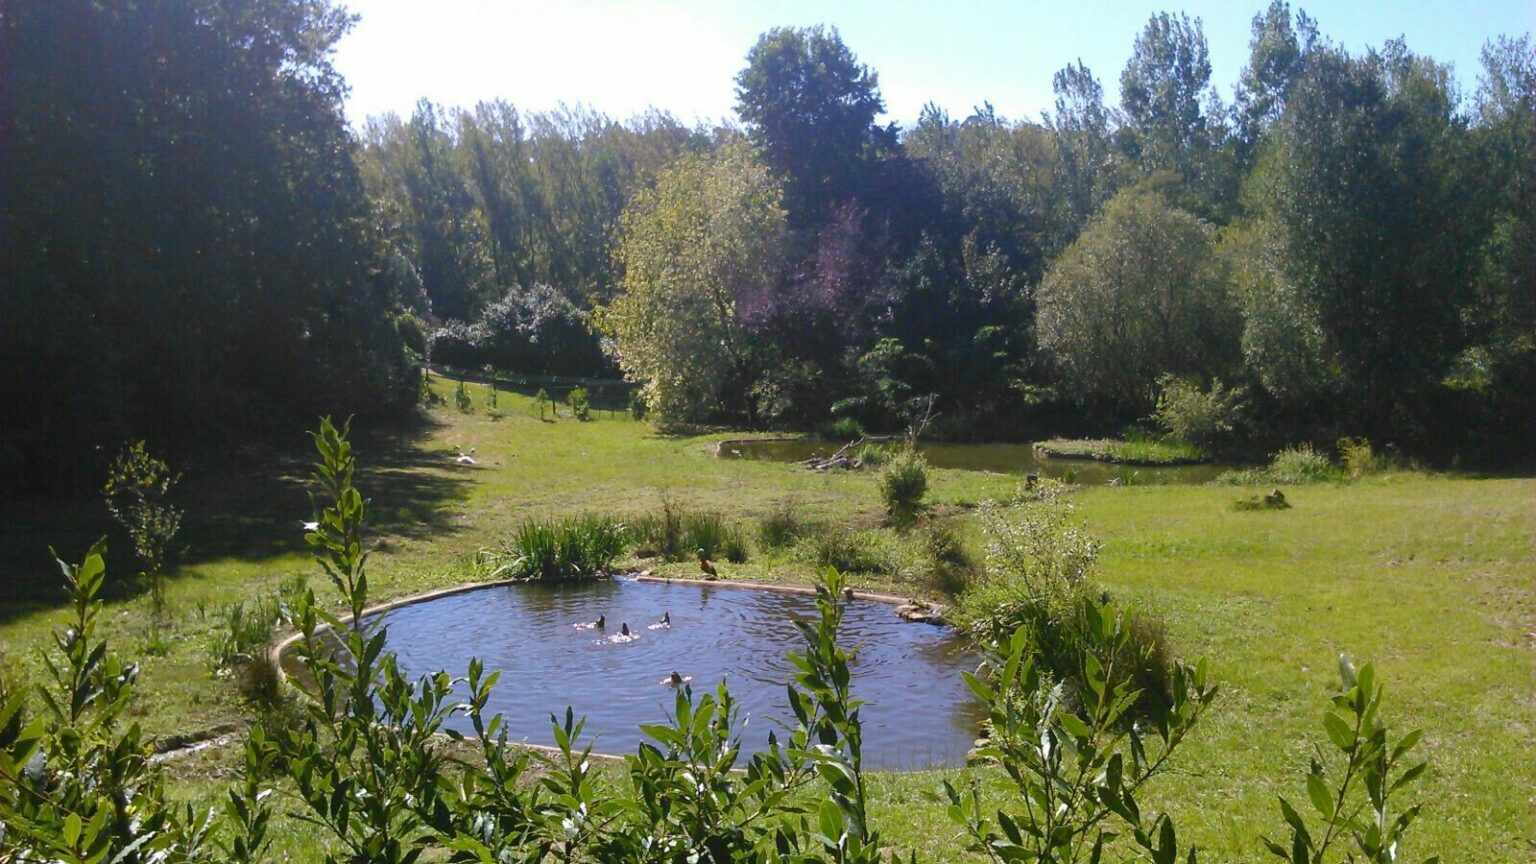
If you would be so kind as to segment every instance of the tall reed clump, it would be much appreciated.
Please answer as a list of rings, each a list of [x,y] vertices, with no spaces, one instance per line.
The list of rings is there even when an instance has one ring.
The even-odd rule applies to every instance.
[[[741,530],[728,522],[718,513],[688,513],[683,520],[683,547],[696,555],[700,554],[709,559],[721,558],[732,563],[741,563],[747,561],[747,550],[745,538]]]
[[[274,628],[293,620],[294,612],[307,587],[307,578],[301,574],[294,574],[282,580],[273,595],[248,601],[236,601],[223,605],[220,616],[220,627],[209,637],[208,652],[210,670],[217,674],[233,669],[238,663],[256,661],[264,654]]]
[[[1337,445],[1340,465],[1344,474],[1351,480],[1357,480],[1382,470],[1386,461],[1375,452],[1370,441],[1362,437],[1345,437],[1338,440]]]
[[[674,501],[664,498],[659,511],[641,515],[628,521],[636,553],[643,557],[659,557],[666,561],[688,560],[700,554],[709,559],[741,563],[748,559],[747,539],[739,527],[729,523],[720,513],[691,511]]]
[[[480,561],[488,570],[488,578],[548,581],[594,577],[606,572],[628,545],[624,525],[611,517],[586,514],[549,521],[528,520],[522,523],[498,550],[481,550]]]
[[[627,521],[636,554],[642,557],[659,557],[668,561],[680,561],[685,557],[684,534],[685,510],[680,504],[668,498],[663,498],[659,510],[639,515]]]
[[[802,518],[792,504],[784,503],[757,520],[758,541],[763,549],[781,549],[791,546],[798,540],[816,531],[820,527]]]

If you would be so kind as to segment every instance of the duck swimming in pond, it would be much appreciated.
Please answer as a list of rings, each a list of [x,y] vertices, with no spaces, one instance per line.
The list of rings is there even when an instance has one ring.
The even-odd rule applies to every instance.
[[[662,679],[659,683],[665,686],[678,687],[693,680],[692,676],[682,676],[675,670],[666,678]]]
[[[629,642],[639,638],[637,634],[633,634],[630,630],[626,622],[621,625],[621,633],[608,638],[610,642],[618,643]]]
[[[590,622],[583,622],[574,624],[573,627],[577,629],[605,629],[606,623],[606,619],[605,614],[600,614],[597,620]]]
[[[654,623],[647,628],[653,630],[662,629],[670,629],[671,626],[670,613],[665,611],[661,619]]]

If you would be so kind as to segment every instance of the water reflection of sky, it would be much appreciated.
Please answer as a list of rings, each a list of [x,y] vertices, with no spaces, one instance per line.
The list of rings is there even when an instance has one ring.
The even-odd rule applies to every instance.
[[[664,722],[673,706],[673,690],[658,683],[674,669],[692,678],[696,695],[725,680],[748,722],[742,737],[747,749],[761,746],[779,721],[791,720],[786,690],[793,668],[784,655],[802,644],[792,620],[816,615],[812,596],[722,587],[607,581],[567,586],[527,585],[476,590],[390,611],[382,619],[403,670],[413,677],[442,669],[461,676],[474,656],[503,673],[489,710],[504,713],[513,735],[533,743],[552,744],[548,717],[569,707],[587,718],[587,734],[597,734],[600,752],[629,753],[642,740],[638,724]],[[959,638],[943,628],[901,621],[887,605],[864,601],[849,602],[839,639],[845,648],[858,648],[852,665],[854,696],[866,703],[862,710],[867,768],[901,769],[960,764],[975,735],[977,711],[959,673],[974,664]],[[579,629],[572,625],[593,620],[605,614],[607,630]],[[626,621],[638,638],[630,642],[611,641]],[[670,612],[671,629],[646,629]],[[468,722],[456,717],[454,724],[467,732]]]

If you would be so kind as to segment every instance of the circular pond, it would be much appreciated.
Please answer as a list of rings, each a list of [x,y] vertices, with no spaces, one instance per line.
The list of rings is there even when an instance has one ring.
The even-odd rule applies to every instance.
[[[1208,482],[1232,466],[1210,463],[1206,464],[1167,466],[1124,465],[1090,460],[1042,457],[1030,444],[964,444],[922,443],[918,448],[933,467],[1015,474],[1032,473],[1076,483],[1100,485],[1112,482],[1146,484],[1196,484]],[[720,457],[785,462],[797,462],[830,456],[841,447],[841,443],[791,439],[724,440],[717,451]]]
[[[487,710],[504,714],[512,735],[533,744],[553,744],[549,718],[569,707],[587,718],[586,732],[601,753],[630,753],[642,739],[639,724],[665,722],[673,707],[674,691],[662,682],[674,670],[691,677],[695,695],[710,692],[724,678],[747,723],[740,731],[744,749],[765,747],[768,734],[791,720],[786,690],[793,668],[784,655],[803,643],[792,621],[816,616],[814,597],[785,592],[616,579],[572,585],[516,585],[479,589],[391,609],[370,622],[388,627],[387,644],[411,677],[443,670],[461,676],[474,656],[503,673]],[[889,604],[851,599],[839,635],[841,645],[858,650],[852,664],[854,697],[863,702],[865,767],[894,770],[960,765],[975,736],[980,714],[959,673],[975,664],[959,637],[944,628],[901,621]],[[616,638],[625,622],[637,637],[629,642]],[[604,630],[576,626],[605,617]],[[468,732],[467,718],[456,717],[451,725]],[[669,614],[671,627],[650,627]]]

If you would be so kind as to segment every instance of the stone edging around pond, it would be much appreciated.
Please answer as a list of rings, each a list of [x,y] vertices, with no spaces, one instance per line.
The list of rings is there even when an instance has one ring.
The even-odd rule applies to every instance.
[[[475,590],[523,584],[525,580],[508,579],[488,582],[468,583],[399,598],[363,609],[362,616],[369,617],[396,609]],[[634,581],[641,582],[735,588],[812,595],[816,593],[812,587],[762,583],[670,578],[654,576],[647,570],[633,576]],[[943,625],[942,617],[937,615],[927,619],[910,618],[899,610],[909,608],[911,601],[907,598],[875,593],[849,590],[847,594],[852,598],[898,606],[898,613],[908,620]],[[267,654],[280,684],[288,678],[283,665],[283,657],[289,648],[303,638],[303,632],[294,632],[276,643]],[[557,748],[526,742],[517,742],[517,746],[551,754],[558,753]],[[607,761],[623,760],[624,756],[593,751],[588,755]],[[316,629],[317,633],[330,629],[330,624],[322,624]],[[346,615],[339,619],[344,625],[351,622],[352,616]]]

